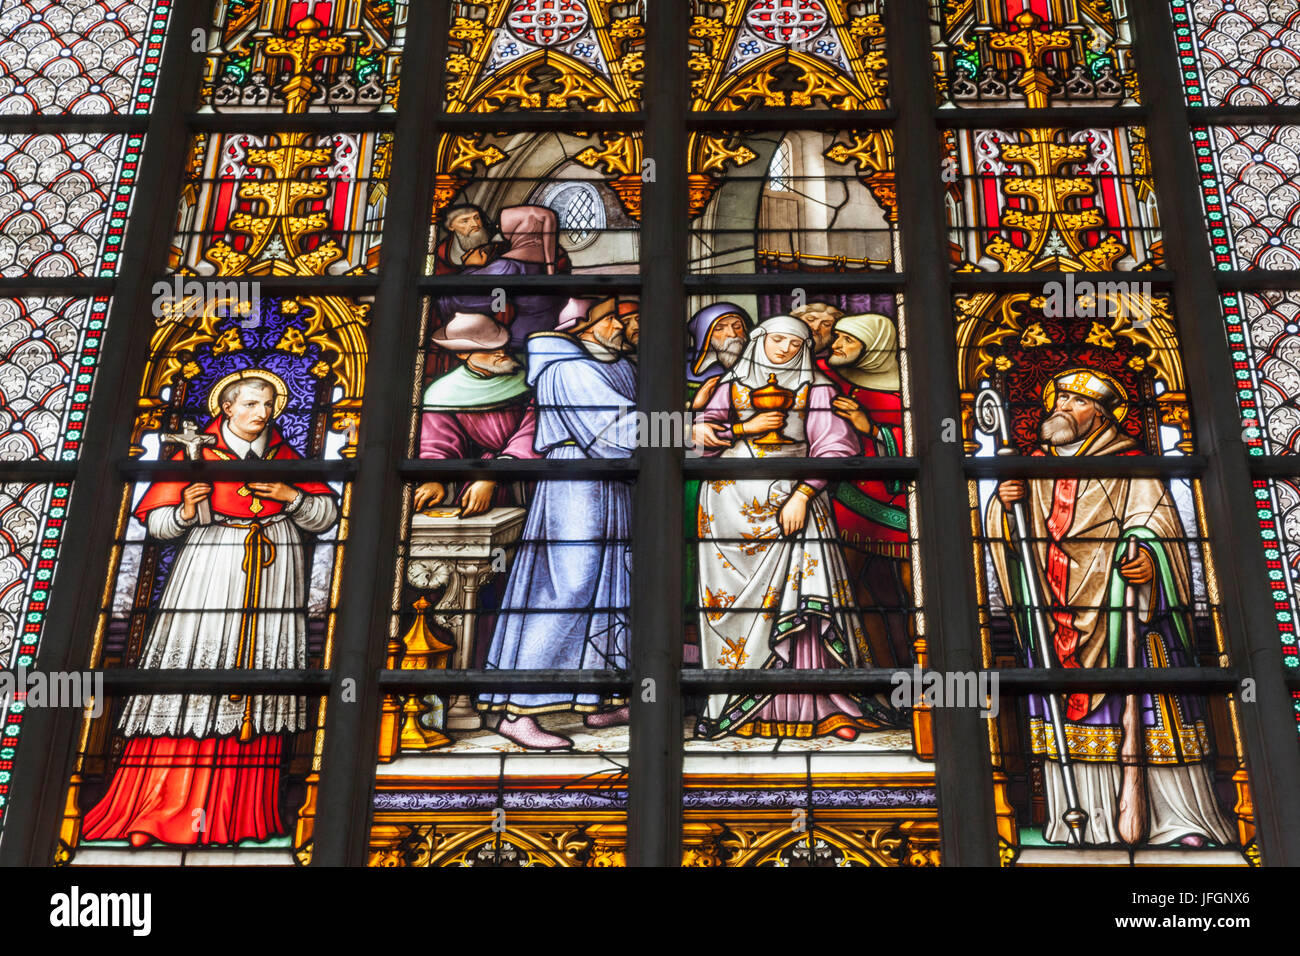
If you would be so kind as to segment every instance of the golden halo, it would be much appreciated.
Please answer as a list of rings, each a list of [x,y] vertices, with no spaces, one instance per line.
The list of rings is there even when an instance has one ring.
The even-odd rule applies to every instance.
[[[1077,368],[1071,368],[1062,371],[1052,376],[1044,387],[1042,395],[1044,410],[1049,412],[1055,407],[1055,400],[1056,380],[1069,374],[1085,373],[1100,379],[1108,384],[1120,400],[1114,409],[1110,412],[1117,423],[1122,423],[1128,412],[1128,399],[1127,392],[1115,378],[1107,373],[1091,369]]]
[[[261,379],[273,388],[276,396],[273,411],[273,417],[279,417],[288,401],[288,389],[286,384],[278,375],[263,369],[247,369],[230,373],[218,381],[210,391],[208,399],[208,408],[213,417],[219,417],[221,413],[219,398],[222,391],[229,385],[242,378],[254,378]]]

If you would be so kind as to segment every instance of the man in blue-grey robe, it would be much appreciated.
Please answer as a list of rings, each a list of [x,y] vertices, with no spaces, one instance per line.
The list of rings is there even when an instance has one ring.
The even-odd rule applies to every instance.
[[[486,662],[489,669],[619,669],[627,667],[630,582],[631,483],[584,478],[539,480],[508,580]],[[625,356],[624,326],[615,298],[565,309],[566,319],[554,332],[537,333],[528,339],[528,382],[535,390],[537,418],[534,448],[550,461],[630,457],[636,443],[635,366]],[[570,738],[542,729],[535,715],[564,711],[583,712],[587,726],[602,727],[627,721],[626,701],[591,693],[557,691],[541,693],[486,693],[479,696],[478,708],[503,714],[497,729],[505,737],[531,749],[556,750],[572,747]]]

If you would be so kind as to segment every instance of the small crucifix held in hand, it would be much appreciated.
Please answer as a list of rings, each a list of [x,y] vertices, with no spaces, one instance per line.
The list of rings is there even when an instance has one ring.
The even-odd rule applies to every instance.
[[[186,420],[180,433],[162,435],[160,440],[179,444],[184,448],[187,460],[196,461],[200,459],[202,446],[215,445],[217,439],[215,435],[200,433],[193,421]],[[196,509],[198,525],[209,525],[212,521],[210,502],[207,498],[197,503]]]

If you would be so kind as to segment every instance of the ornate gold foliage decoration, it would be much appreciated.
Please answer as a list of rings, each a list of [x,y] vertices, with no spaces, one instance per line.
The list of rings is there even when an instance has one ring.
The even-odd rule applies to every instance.
[[[891,130],[873,130],[861,132],[850,131],[851,144],[837,143],[825,151],[824,155],[828,160],[845,166],[851,162],[855,164],[861,181],[871,192],[884,209],[889,222],[896,223],[898,215],[896,182],[893,161],[893,134]]]
[[[1018,170],[1001,181],[1003,193],[1026,200],[1030,209],[1006,207],[1001,212],[1000,225],[1021,234],[1023,240],[1015,245],[999,234],[989,237],[982,250],[1000,263],[1001,271],[1109,271],[1132,250],[1110,231],[1094,244],[1087,237],[1107,228],[1106,214],[1098,206],[1081,207],[1078,201],[1096,196],[1097,187],[1091,176],[1075,169],[1094,160],[1094,150],[1088,143],[1063,141],[1070,131],[1058,128],[1032,127],[1019,132],[1020,141],[998,143],[998,160]],[[1050,53],[1071,48],[1073,41],[1070,31],[1041,29],[1041,17],[1025,10],[1014,18],[1017,30],[993,30],[986,35],[991,48],[1017,58],[1023,67],[1018,82],[1029,109],[1049,107],[1049,94],[1055,83],[1045,64]],[[1138,193],[1150,192],[1145,144],[1135,139],[1134,157],[1138,167]]]
[[[484,814],[439,814],[437,823],[424,819],[402,823],[378,822],[371,833],[369,865],[381,867],[626,867],[626,825],[621,818],[581,823],[561,812],[511,813],[511,824],[501,832],[494,831]],[[802,833],[791,830],[788,812],[779,819],[734,813],[721,822],[689,819],[683,823],[683,867],[753,866],[762,867],[830,866],[839,867],[928,867],[940,864],[938,825],[934,819],[882,819],[868,822],[853,820],[853,811]]]
[[[565,824],[557,821],[513,826],[498,834],[489,824],[377,827],[372,835],[369,865],[380,867],[585,867],[626,866],[626,825],[619,823],[602,823],[586,825]]]
[[[434,190],[433,216],[448,205],[470,177],[504,161],[507,157],[506,153],[494,145],[481,145],[482,135],[446,134],[439,141]]]
[[[757,107],[814,106],[822,103],[834,110],[880,109],[885,106],[887,84],[885,76],[884,27],[878,15],[845,16],[846,5],[832,0],[826,4],[830,19],[828,29],[834,33],[849,62],[848,72],[836,68],[829,62],[788,45],[777,46],[748,62],[733,75],[726,70],[739,39],[747,5],[743,0],[725,0],[719,16],[695,15],[688,28],[691,110],[732,111]],[[777,75],[797,74],[792,89]]]
[[[901,823],[881,822],[874,825],[856,824],[846,821],[829,824],[820,822],[806,833],[793,833],[789,826],[731,826],[716,840],[724,866],[792,867],[926,867],[939,865],[938,828],[921,821],[908,820]]]
[[[639,220],[641,211],[641,196],[643,152],[643,140],[639,135],[622,133],[599,133],[599,145],[582,151],[574,157],[575,161],[589,168],[606,173],[606,181],[619,198],[621,205],[631,218]]]
[[[883,45],[885,29],[878,15],[846,16],[844,3],[827,2],[830,21],[827,27],[847,56],[848,71],[792,45],[777,45],[730,73],[727,68],[741,33],[747,2],[726,0],[717,16],[695,15],[688,27],[691,110],[733,112],[751,109],[801,107],[840,110],[873,110],[887,107],[886,60]],[[852,132],[853,143],[836,145],[825,153],[827,159],[840,164],[855,162],[860,178],[885,210],[889,221],[897,221],[897,198],[892,165],[893,149],[892,131]],[[749,149],[727,147],[723,137],[693,132],[688,140],[688,180],[691,218],[698,216],[716,191],[728,165],[742,166],[756,158]]]
[[[274,0],[241,0],[223,5],[224,23],[211,31],[200,100],[214,109],[265,108],[276,110],[283,104],[289,112],[296,112],[292,101],[303,98],[336,109],[395,107],[399,90],[401,43],[397,40],[394,3],[371,0],[330,4],[325,24],[308,15],[290,23],[294,5]],[[301,70],[293,58],[301,54],[301,61],[319,65],[322,49],[336,58],[313,73]]]
[[[616,0],[589,0],[584,4],[600,54],[598,68],[556,47],[532,48],[504,65],[488,68],[493,44],[504,31],[511,0],[483,0],[484,19],[455,18],[448,33],[451,44],[447,65],[446,111],[451,112],[491,112],[502,109],[579,109],[601,113],[636,111],[643,84],[645,30],[640,14],[615,16]]]
[[[246,159],[248,166],[264,171],[262,178],[243,180],[236,189],[238,198],[252,205],[252,211],[238,211],[229,217],[228,228],[246,239],[241,249],[220,238],[202,252],[202,257],[214,266],[216,276],[292,275],[320,276],[346,255],[332,237],[318,243],[317,238],[330,228],[331,211],[308,209],[309,205],[327,199],[335,186],[331,180],[314,176],[314,171],[330,167],[335,161],[335,144],[307,132],[269,133],[267,145],[248,148]],[[290,63],[284,87],[286,113],[305,114],[316,85],[312,66],[321,60],[342,57],[349,48],[344,37],[317,36],[322,26],[309,16],[296,22],[294,38],[272,37],[265,42],[266,50]],[[371,167],[374,178],[367,201],[375,202],[382,198],[391,157],[391,138],[378,138]],[[197,136],[188,162],[191,180],[186,195],[193,202],[199,194],[195,183],[212,140],[204,134]],[[182,269],[183,274],[194,275],[193,270]],[[354,271],[365,272],[364,264]]]
[[[746,165],[756,158],[756,154],[743,145],[728,146],[723,136],[701,134],[699,138],[701,153],[700,172],[721,172],[729,163],[739,167]]]
[[[204,252],[204,258],[215,265],[218,276],[270,274],[277,275],[324,275],[329,265],[343,258],[344,254],[332,238],[309,250],[305,241],[329,228],[328,211],[299,212],[304,204],[327,198],[332,185],[329,181],[297,178],[307,170],[328,166],[333,161],[333,147],[307,146],[307,133],[280,134],[277,146],[249,149],[248,164],[266,169],[268,178],[241,182],[238,188],[239,198],[259,202],[261,211],[254,213],[237,212],[229,220],[229,229],[248,237],[248,246],[239,251],[223,240],[218,240]],[[263,259],[263,252],[276,251],[276,255]],[[280,244],[272,250],[267,249],[275,239]]]
[[[270,56],[287,58],[292,65],[292,71],[282,87],[287,113],[301,113],[306,111],[308,103],[316,85],[310,71],[311,64],[320,59],[341,57],[348,52],[348,42],[345,37],[329,36],[322,38],[315,35],[322,25],[309,15],[296,23],[294,27],[297,34],[294,38],[272,37],[265,40],[265,51]]]
[[[1112,350],[1125,343],[1136,348],[1157,377],[1172,392],[1182,392],[1185,387],[1183,371],[1178,351],[1178,338],[1168,296],[1140,294],[1105,283],[1095,283],[1093,294],[1079,297],[1078,304],[1099,317],[1091,324],[1090,343]],[[1026,321],[1026,315],[1041,314],[1047,303],[1047,296],[1024,291],[1007,293],[986,292],[956,299],[957,343],[963,359],[959,367],[959,389],[969,390],[993,372],[996,352],[1012,339],[1025,349],[1050,344],[1040,321]]]

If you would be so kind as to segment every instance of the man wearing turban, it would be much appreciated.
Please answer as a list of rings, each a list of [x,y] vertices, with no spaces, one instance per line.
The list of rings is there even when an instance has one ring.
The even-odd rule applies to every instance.
[[[744,348],[752,323],[748,314],[742,307],[729,302],[717,302],[704,307],[697,311],[687,325],[690,337],[691,359],[686,374],[688,391],[692,399],[692,408],[701,409],[707,404],[722,376],[736,364]]]

